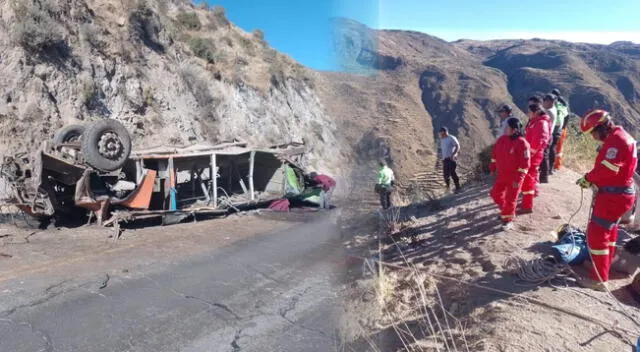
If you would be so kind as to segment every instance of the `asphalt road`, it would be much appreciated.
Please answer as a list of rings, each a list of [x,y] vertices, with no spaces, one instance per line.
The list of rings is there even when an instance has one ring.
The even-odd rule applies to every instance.
[[[174,351],[198,352],[203,351],[337,351],[338,293],[345,270],[338,228],[331,222],[329,214],[318,214],[310,223],[302,223],[282,232],[262,234],[181,262],[158,264],[159,269],[106,278],[96,289],[96,283],[67,287],[64,280],[47,288],[40,298],[0,313],[0,352],[68,351],[88,352],[97,351],[147,351],[151,352]]]

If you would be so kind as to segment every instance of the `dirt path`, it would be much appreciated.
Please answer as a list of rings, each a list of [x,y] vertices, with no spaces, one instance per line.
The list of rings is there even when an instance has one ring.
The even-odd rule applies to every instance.
[[[342,250],[332,211],[301,214],[273,214],[267,219],[262,216],[247,216],[160,228],[156,227],[157,237],[147,233],[128,238],[132,243],[120,251],[103,251],[87,261],[74,256],[45,272],[27,274],[21,270],[19,279],[0,281],[0,352],[59,351],[95,352],[112,351],[292,351],[335,351],[336,342],[333,331],[337,318],[337,295],[345,270]],[[99,272],[107,265],[111,270]]]
[[[516,218],[514,230],[505,232],[498,226],[497,209],[488,197],[489,185],[478,185],[468,188],[461,194],[448,197],[427,206],[407,208],[399,215],[400,221],[405,220],[405,228],[395,235],[383,238],[380,245],[369,237],[357,234],[346,244],[354,255],[376,256],[387,262],[405,266],[409,263],[416,268],[412,277],[426,272],[426,280],[433,283],[432,289],[438,288],[443,298],[444,307],[465,326],[464,331],[470,351],[614,351],[629,350],[629,346],[621,339],[600,326],[565,313],[535,304],[521,298],[515,298],[468,285],[485,286],[537,299],[552,305],[591,316],[609,323],[612,330],[615,326],[639,333],[633,335],[625,334],[625,338],[635,341],[640,334],[640,329],[621,313],[618,304],[608,294],[578,288],[570,281],[556,281],[554,287],[547,283],[540,285],[526,285],[518,282],[505,265],[507,259],[514,256],[531,259],[551,253],[552,231],[567,220],[580,208],[572,222],[584,229],[588,216],[591,193],[586,191],[581,208],[581,190],[573,183],[580,176],[569,171],[563,171],[552,177],[550,184],[541,185],[541,196],[536,199],[535,214]],[[624,287],[630,280],[625,274],[614,274],[613,294],[620,300],[624,310],[640,321],[640,313]],[[395,339],[395,347],[403,345],[395,328],[378,324],[372,331],[379,346],[389,346],[389,339]],[[426,347],[422,343],[428,339],[424,336],[412,340],[421,334],[415,331],[404,343],[413,346],[422,346],[419,351],[436,351],[435,347]],[[399,312],[395,306],[390,312],[412,323],[411,329],[420,330],[414,314]],[[429,273],[453,278],[467,284],[430,277]],[[393,292],[408,290],[407,286],[395,281]],[[404,276],[390,268],[387,277],[400,278]],[[406,309],[415,311],[416,307],[408,303]],[[368,284],[361,282],[360,289]]]

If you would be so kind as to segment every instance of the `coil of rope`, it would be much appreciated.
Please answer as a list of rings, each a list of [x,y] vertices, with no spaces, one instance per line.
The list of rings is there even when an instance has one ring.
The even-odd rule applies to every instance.
[[[539,285],[548,282],[554,289],[559,287],[554,284],[554,280],[564,280],[564,287],[568,287],[567,279],[576,275],[572,268],[567,264],[557,262],[554,257],[538,258],[531,260],[526,260],[518,256],[514,256],[506,260],[505,267],[510,271],[519,277],[513,283],[518,286],[528,286]],[[614,310],[629,319],[636,327],[640,328],[640,323],[633,317],[616,297],[612,293],[606,284],[605,289],[608,296],[614,301],[618,308]],[[579,207],[571,216],[567,224],[570,225],[572,220],[582,209],[584,202],[584,189],[581,188],[581,199]],[[600,282],[603,281],[596,269],[595,271]],[[593,200],[589,216],[590,219],[593,209]],[[589,251],[589,258],[593,262],[591,254]],[[572,235],[573,243],[575,247],[575,240]],[[573,248],[569,253],[573,252]]]
[[[555,280],[564,280],[566,285],[566,279],[572,276],[572,270],[567,264],[557,262],[554,257],[538,258],[527,260],[517,256],[506,259],[504,266],[508,270],[519,277],[513,282],[517,286],[536,286],[548,282],[551,286],[556,287]]]
[[[569,265],[558,261],[553,257],[537,258],[530,260],[526,260],[518,256],[513,256],[506,260],[504,266],[511,272],[517,275],[519,279],[513,282],[518,286],[530,286],[539,285],[547,282],[553,287],[558,287],[554,283],[555,280],[560,279],[564,281],[567,287],[566,279],[573,275],[573,271]],[[570,217],[567,223],[569,226],[573,220],[582,209],[584,204],[584,189],[581,188],[581,194],[580,203],[576,211]],[[572,236],[572,246],[569,253],[572,253],[575,246],[575,237]],[[556,232],[558,234],[559,228]]]

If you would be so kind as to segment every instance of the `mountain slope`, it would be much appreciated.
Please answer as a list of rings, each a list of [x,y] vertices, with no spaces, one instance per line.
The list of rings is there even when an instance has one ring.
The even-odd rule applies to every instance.
[[[321,91],[328,108],[351,142],[351,147],[358,151],[359,165],[366,165],[367,169],[353,178],[356,183],[371,177],[372,160],[388,154],[403,186],[415,190],[415,186],[432,192],[442,181],[435,166],[437,158],[437,129],[447,127],[460,139],[463,146],[461,168],[467,174],[473,171],[477,152],[493,141],[493,132],[497,127],[493,112],[502,101],[510,99],[506,76],[498,70],[483,66],[475,55],[441,40],[421,33],[397,31],[375,31],[355,21],[336,19],[334,33],[336,53],[347,73],[324,73],[327,90]]]
[[[337,127],[314,91],[315,73],[269,47],[259,32],[245,33],[227,20],[221,8],[197,7],[189,0],[140,0],[34,0],[34,1],[0,1],[0,56],[1,62],[0,103],[0,149],[5,152],[34,148],[65,124],[109,118],[123,121],[134,137],[134,145],[138,147],[160,144],[188,144],[208,141],[212,142],[240,138],[259,146],[305,140],[310,150],[308,161],[311,167],[337,173],[348,152],[339,138]]]
[[[374,30],[349,19],[336,19],[334,23],[334,45],[343,73],[322,73],[324,80],[320,92],[330,112],[356,152],[357,166],[352,178],[354,183],[370,186],[375,158],[387,155],[392,161],[404,189],[414,193],[418,190],[435,191],[442,186],[440,171],[436,168],[437,130],[444,125],[460,139],[462,146],[461,165],[463,173],[470,175],[475,169],[478,153],[494,141],[498,125],[497,107],[505,103],[514,104],[516,116],[526,119],[523,110],[530,95],[547,93],[557,86],[570,101],[572,111],[580,115],[595,107],[607,108],[617,120],[635,134],[640,120],[640,45],[620,41],[611,45],[579,44],[542,40],[508,40],[483,42],[464,40],[450,43],[424,33],[390,30]]]
[[[599,107],[607,109],[631,130],[637,133],[640,111],[640,45],[623,42],[618,42],[608,46],[600,45],[541,40],[519,41],[494,41],[480,42],[463,40],[456,42],[454,46],[472,52],[480,58],[485,65],[499,69],[509,77],[509,89],[519,106],[523,106],[529,96],[535,92],[547,92],[558,86],[569,99],[574,112],[581,114],[592,108]]]

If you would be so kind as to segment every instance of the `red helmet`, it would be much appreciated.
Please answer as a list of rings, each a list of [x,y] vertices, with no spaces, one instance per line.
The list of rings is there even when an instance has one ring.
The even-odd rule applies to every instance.
[[[581,120],[581,125],[580,123],[581,130],[585,133],[589,133],[593,131],[597,127],[608,123],[611,121],[611,117],[607,111],[599,109],[595,109],[590,111],[585,114]]]

